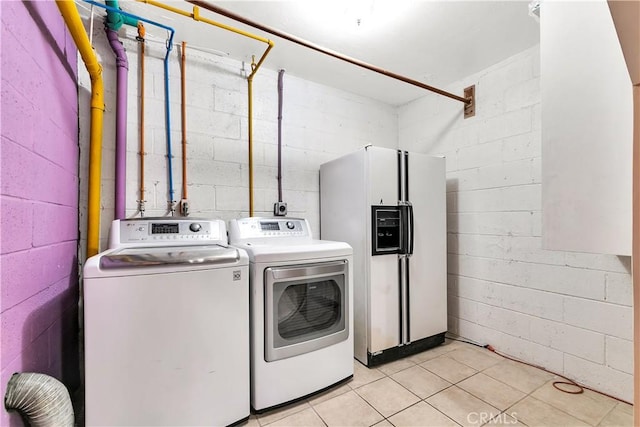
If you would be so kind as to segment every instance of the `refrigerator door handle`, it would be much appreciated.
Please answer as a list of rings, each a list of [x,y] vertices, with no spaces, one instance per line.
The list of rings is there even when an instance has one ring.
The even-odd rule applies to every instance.
[[[409,299],[408,276],[409,278],[408,264],[409,264],[407,255],[401,254],[399,257],[399,272],[400,302],[399,300],[400,308],[400,344],[403,345],[410,343],[409,316]]]
[[[404,265],[405,255],[399,253],[398,258],[398,275],[399,299],[398,303],[399,313],[399,322],[398,326],[399,338],[399,343],[400,345],[404,343],[405,331],[405,316],[406,318],[404,291],[404,284],[405,278]]]
[[[403,178],[403,196],[402,201],[406,202],[408,203],[410,199],[409,194],[409,153],[405,150],[404,155],[402,176]]]
[[[409,242],[407,252],[408,256],[411,256],[413,254],[414,246],[414,217],[413,206],[408,202],[408,221],[409,225],[407,234]]]
[[[403,154],[401,150],[397,150],[397,180],[398,200],[399,204],[402,204],[406,197],[404,193],[405,189],[404,190],[405,178],[405,173],[403,159]]]
[[[410,291],[411,287],[410,278],[410,254],[405,259],[405,266],[404,271],[405,275],[404,284],[405,288],[404,290],[405,294],[404,297],[406,310],[405,313],[404,340],[404,344],[408,344],[411,342],[410,307]]]

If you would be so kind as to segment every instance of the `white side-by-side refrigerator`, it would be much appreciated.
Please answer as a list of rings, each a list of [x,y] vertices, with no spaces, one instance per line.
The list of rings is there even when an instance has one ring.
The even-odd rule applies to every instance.
[[[354,342],[356,358],[367,366],[374,366],[431,348],[442,343],[447,327],[446,202],[445,158],[386,148],[368,146],[320,166],[321,217],[321,239],[349,242],[353,249],[354,313]]]

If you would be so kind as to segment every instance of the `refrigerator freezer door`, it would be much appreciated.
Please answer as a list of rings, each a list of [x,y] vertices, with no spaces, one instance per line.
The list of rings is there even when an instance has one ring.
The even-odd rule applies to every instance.
[[[369,283],[368,320],[369,331],[368,342],[368,352],[373,354],[400,345],[400,292],[398,255],[394,254],[369,256],[370,279]],[[372,205],[380,205],[397,206],[400,195],[398,150],[376,147],[368,147],[367,152],[368,161],[366,173],[369,195],[369,200]],[[373,218],[367,222],[373,226]],[[371,208],[367,215],[373,214]],[[373,241],[371,245],[373,250]]]
[[[410,152],[408,171],[410,188],[409,193],[409,200],[412,204],[414,221],[413,228],[413,253],[409,259],[409,310],[410,342],[447,331],[447,311],[446,220],[446,201],[445,158],[427,156]]]
[[[394,206],[398,204],[399,198],[399,175],[398,152],[397,150],[375,147],[370,147],[367,149],[368,159],[367,180],[369,187],[369,200],[372,205],[390,205]]]

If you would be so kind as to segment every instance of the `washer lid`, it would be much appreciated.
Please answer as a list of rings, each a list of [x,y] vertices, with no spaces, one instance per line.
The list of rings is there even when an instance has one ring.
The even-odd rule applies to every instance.
[[[84,277],[129,276],[143,274],[163,273],[194,270],[201,270],[248,265],[248,256],[242,249],[218,245],[202,245],[198,246],[137,247],[111,249],[90,258],[86,262],[84,268]]]
[[[248,253],[250,261],[255,263],[315,260],[326,258],[352,256],[353,252],[352,248],[347,243],[323,240],[310,240],[303,243],[296,239],[286,240],[287,239],[267,242],[251,242],[236,244],[233,246],[243,249]]]
[[[101,257],[100,262],[100,267],[104,269],[120,268],[143,267],[159,265],[189,265],[200,264],[204,265],[232,263],[239,261],[240,257],[240,253],[237,249],[218,246],[176,246],[161,249],[162,250],[139,247],[126,248],[115,250]]]

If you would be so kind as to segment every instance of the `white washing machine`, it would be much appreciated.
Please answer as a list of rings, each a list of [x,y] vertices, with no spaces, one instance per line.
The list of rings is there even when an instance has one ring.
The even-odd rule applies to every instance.
[[[296,400],[330,387],[353,376],[352,261],[352,248],[346,243],[312,239],[308,223],[305,219],[267,218],[247,218],[229,221],[229,240],[231,245],[246,250],[250,260],[251,364],[251,405],[257,413]]]
[[[244,251],[228,246],[224,221],[211,220],[160,218],[113,221],[110,235],[110,249],[89,259],[84,267],[85,404],[85,425],[134,426],[168,425],[179,426],[227,425],[249,418],[249,316],[248,257]]]

